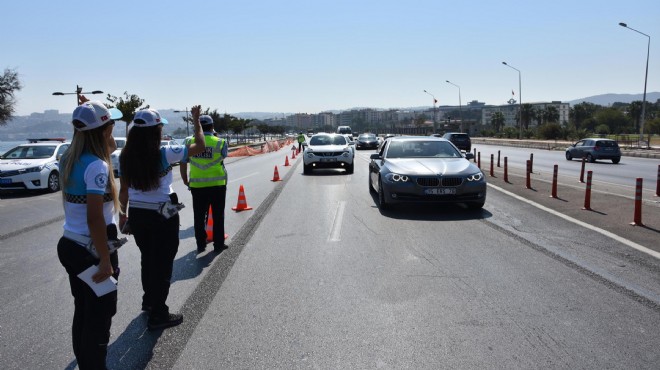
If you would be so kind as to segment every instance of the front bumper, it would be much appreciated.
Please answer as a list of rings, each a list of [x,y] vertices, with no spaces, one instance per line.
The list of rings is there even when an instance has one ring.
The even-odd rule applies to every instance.
[[[388,203],[456,203],[485,202],[487,191],[486,181],[483,180],[471,182],[464,179],[459,186],[422,186],[417,183],[415,179],[405,182],[397,182],[386,180],[383,180],[383,190]]]
[[[30,190],[45,189],[47,186],[48,174],[43,175],[39,172],[34,172],[30,173],[26,173],[8,176],[0,176],[0,189],[5,190]]]

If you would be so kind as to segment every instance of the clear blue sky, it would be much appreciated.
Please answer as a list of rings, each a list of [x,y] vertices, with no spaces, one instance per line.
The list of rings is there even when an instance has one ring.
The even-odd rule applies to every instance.
[[[422,90],[430,91],[439,101],[438,105],[458,105],[458,89],[444,81],[449,80],[461,87],[462,104],[475,99],[488,104],[505,104],[514,89],[518,99],[518,72],[501,64],[503,60],[522,71],[522,102],[569,100],[606,93],[643,93],[648,38],[618,25],[620,21],[652,37],[647,92],[660,91],[660,0],[521,1],[361,0],[251,1],[128,1],[84,2],[43,0],[29,1],[10,1],[2,6],[0,68],[16,68],[24,87],[17,95],[17,115],[24,115],[49,109],[71,112],[75,106],[75,96],[52,96],[52,91],[74,92],[76,85],[120,96],[124,91],[141,96],[155,109],[183,109],[195,104],[230,113],[257,111],[315,113],[332,109],[360,107],[389,108],[432,105],[432,98]],[[105,95],[95,95],[105,102]]]

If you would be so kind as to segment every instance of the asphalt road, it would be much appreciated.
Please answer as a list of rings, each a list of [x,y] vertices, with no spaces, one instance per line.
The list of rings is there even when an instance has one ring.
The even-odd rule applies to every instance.
[[[283,167],[285,151],[260,156],[228,160],[229,182],[226,217],[230,248],[218,256],[211,253],[196,256],[192,239],[192,210],[182,210],[181,242],[168,304],[186,315],[182,326],[156,333],[146,332],[146,318],[140,312],[139,252],[131,242],[121,249],[120,307],[113,323],[109,362],[110,368],[494,368],[657,368],[660,318],[660,262],[650,254],[630,247],[625,234],[616,240],[596,230],[551,213],[509,194],[524,194],[517,176],[508,185],[492,179],[485,210],[474,212],[460,207],[400,207],[381,213],[367,187],[367,157],[373,151],[359,151],[353,176],[338,170],[324,170],[304,177],[299,157],[292,167]],[[0,361],[4,368],[74,368],[69,331],[72,306],[66,275],[56,258],[55,243],[61,232],[61,206],[57,195],[15,196],[0,201],[0,275],[2,300],[0,306]],[[252,211],[232,212],[241,183]],[[174,186],[185,204],[191,204],[188,192],[177,182]],[[271,182],[276,164],[284,182]],[[565,188],[561,204],[575,202]],[[618,222],[602,217],[599,228]],[[539,181],[537,191],[527,197],[543,195]],[[650,250],[657,246],[637,241]]]

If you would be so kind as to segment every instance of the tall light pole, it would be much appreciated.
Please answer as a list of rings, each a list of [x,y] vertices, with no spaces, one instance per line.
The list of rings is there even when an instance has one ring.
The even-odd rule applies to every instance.
[[[647,84],[648,70],[649,59],[650,47],[650,36],[635,29],[628,27],[626,23],[621,22],[619,25],[625,28],[629,29],[645,36],[648,38],[646,67],[643,97],[643,101],[641,117],[640,124],[640,145],[643,141],[644,137],[643,138],[644,132],[645,115],[646,97]]]
[[[518,71],[519,77],[519,127],[520,125],[519,132],[519,139],[522,139],[522,106],[521,85],[521,71],[518,69],[510,65],[503,61],[502,64],[511,68],[517,71]]]
[[[80,95],[83,94],[101,94],[104,92],[99,90],[95,90],[90,92],[82,92],[83,88],[82,87],[77,85],[76,87],[76,91],[74,92],[69,93],[59,92],[53,92],[52,95],[60,96],[67,95],[71,95],[75,94],[77,97],[77,105],[80,105]]]
[[[174,110],[174,113],[181,113],[185,112],[186,114],[186,127],[187,137],[189,137],[189,120],[188,115],[190,112],[186,106],[185,110]]]
[[[436,130],[436,106],[437,100],[434,95],[425,90],[422,91],[433,97],[433,122],[434,130]]]
[[[460,131],[463,132],[463,121],[462,112],[461,93],[460,86],[451,82],[448,80],[446,80],[446,82],[452,85],[457,87],[459,92],[459,107],[460,125]]]

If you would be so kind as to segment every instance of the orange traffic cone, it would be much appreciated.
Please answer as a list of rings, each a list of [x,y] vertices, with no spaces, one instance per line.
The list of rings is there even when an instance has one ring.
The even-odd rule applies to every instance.
[[[278,170],[277,166],[275,166],[274,171],[274,175],[272,180],[270,180],[274,182],[278,181],[281,181]]]
[[[286,156],[285,162],[284,166],[290,166],[289,159],[288,161],[288,156]]]
[[[295,159],[296,157],[296,152],[297,151],[293,150],[292,159]]]
[[[240,185],[237,205],[236,207],[232,207],[232,210],[239,211],[248,210],[252,210],[253,208],[248,206],[244,192],[244,189],[243,185]]]
[[[207,217],[206,232],[207,237],[205,242],[209,243],[213,242],[213,222],[212,207],[209,207],[209,209]],[[224,235],[224,239],[227,239],[229,235],[225,233]]]

